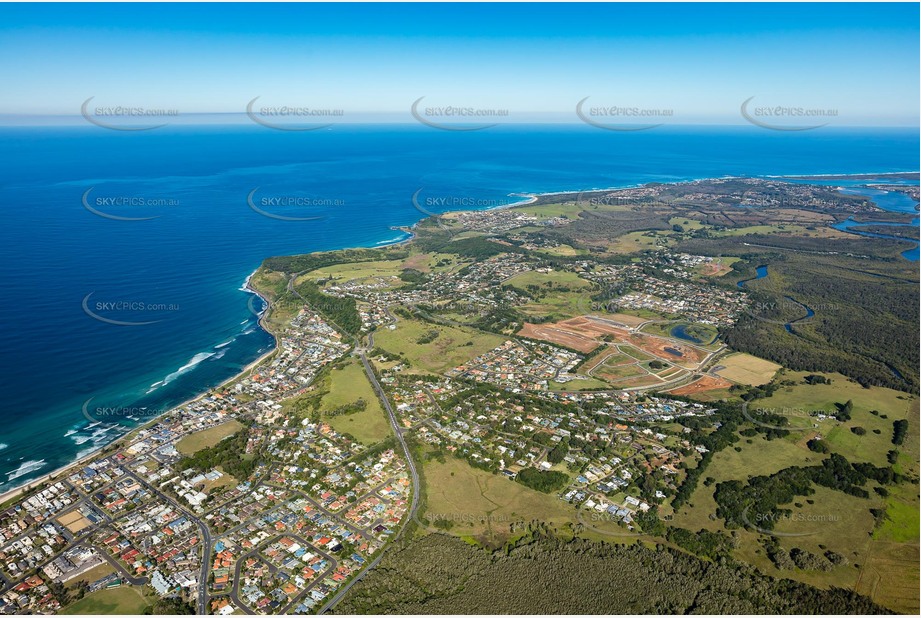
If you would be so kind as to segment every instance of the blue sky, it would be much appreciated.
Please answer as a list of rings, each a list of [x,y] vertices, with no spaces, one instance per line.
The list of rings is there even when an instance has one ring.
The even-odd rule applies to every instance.
[[[0,114],[77,114],[82,101],[93,95],[96,104],[175,109],[182,113],[240,112],[257,95],[262,103],[341,109],[354,118],[378,116],[408,121],[410,103],[425,95],[427,104],[507,109],[514,118],[530,118],[540,114],[575,120],[574,105],[588,95],[593,104],[673,110],[675,122],[740,123],[739,104],[753,95],[759,103],[838,110],[840,125],[918,125],[919,108],[919,8],[918,4],[622,4],[450,5],[438,4],[266,5],[216,4],[120,5],[0,5]]]

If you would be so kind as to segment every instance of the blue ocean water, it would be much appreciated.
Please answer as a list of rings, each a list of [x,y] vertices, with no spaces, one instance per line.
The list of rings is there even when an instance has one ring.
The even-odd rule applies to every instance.
[[[314,132],[281,132],[254,126],[167,127],[149,132],[117,132],[92,127],[0,128],[0,201],[5,215],[0,230],[0,254],[6,301],[1,304],[0,492],[47,473],[110,441],[135,421],[120,416],[120,424],[97,423],[83,414],[84,405],[131,410],[135,419],[170,407],[228,378],[273,346],[271,338],[258,327],[251,296],[239,288],[266,256],[381,244],[404,236],[390,227],[410,225],[422,217],[411,201],[417,189],[434,204],[507,204],[511,193],[589,189],[720,176],[918,171],[918,131],[895,129],[774,132],[751,127],[668,127],[637,133],[608,132],[584,126],[506,126],[478,132],[443,132],[422,126],[339,126]],[[135,325],[116,325],[90,315]]]

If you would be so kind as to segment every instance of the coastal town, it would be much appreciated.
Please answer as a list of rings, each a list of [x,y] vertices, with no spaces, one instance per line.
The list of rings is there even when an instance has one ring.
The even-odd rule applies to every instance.
[[[306,388],[318,372],[350,349],[320,316],[303,307],[280,336],[276,355],[222,393],[213,393],[163,416],[103,452],[0,511],[0,613],[55,613],[65,601],[101,590],[123,587],[147,588],[158,597],[187,601],[199,614],[262,613],[312,613],[383,548],[398,529],[408,507],[409,481],[404,460],[391,448],[368,449],[319,420],[295,422],[281,414],[279,402]],[[214,456],[208,463],[183,454],[185,442],[211,439],[232,440],[236,448],[215,454],[213,447],[196,451]]]
[[[52,613],[87,594],[120,587],[144,589],[156,597],[186,603],[198,613],[316,613],[375,559],[407,523],[413,481],[403,451],[390,440],[368,445],[333,427],[333,418],[294,412],[290,403],[310,395],[324,369],[366,349],[304,301],[277,335],[277,351],[236,380],[166,414],[4,507],[0,515],[0,613]],[[394,405],[399,426],[426,447],[449,452],[514,481],[524,471],[565,471],[566,482],[554,490],[561,501],[609,513],[626,525],[675,488],[678,462],[697,452],[683,435],[650,430],[634,423],[710,413],[705,406],[611,389],[598,392],[567,389],[566,385],[590,379],[576,370],[589,356],[539,334],[533,337],[515,336],[446,370],[433,383],[393,362],[389,353],[369,350],[385,396]],[[401,317],[430,316],[432,325],[458,323],[426,313],[485,316],[499,308],[533,301],[534,291],[513,285],[518,277],[555,275],[553,266],[513,252],[465,263],[443,255],[441,268],[421,284],[406,286],[399,276],[318,279],[329,297],[356,299],[361,326],[358,336],[374,346],[374,333],[394,332]],[[617,300],[624,307],[636,306],[635,294],[662,294],[664,283],[637,267],[601,268],[587,260],[574,263],[569,272],[589,284],[618,283],[631,291]],[[715,295],[705,303],[707,289],[689,280],[672,287],[664,311],[675,313],[702,306],[688,317],[716,325],[732,318],[736,293]],[[471,229],[510,229],[535,223],[536,217],[498,211],[459,217]],[[645,498],[625,492],[631,480],[654,468],[665,471],[657,488]],[[700,264],[681,255],[668,272],[680,274]]]
[[[276,339],[276,349],[237,376],[196,399],[158,416],[65,470],[32,484],[0,506],[0,614],[58,613],[105,592],[119,591],[167,613],[230,614],[312,614],[328,612],[400,541],[426,533],[455,534],[487,544],[544,525],[540,515],[512,507],[498,519],[506,529],[468,530],[467,513],[432,507],[424,479],[455,465],[505,484],[509,492],[528,492],[527,503],[549,508],[571,533],[636,536],[658,532],[676,513],[693,473],[705,467],[730,430],[720,398],[757,392],[779,372],[781,365],[731,349],[720,335],[751,313],[752,293],[730,274],[737,259],[674,250],[670,234],[686,234],[683,223],[632,238],[644,247],[640,257],[577,251],[560,234],[573,222],[553,208],[456,213],[430,222],[419,239],[375,250],[310,257],[309,268],[294,267],[297,257],[279,258],[252,274],[247,287],[267,300],[259,321]],[[630,189],[624,199],[662,198],[662,189]],[[425,250],[427,234],[448,239],[438,250]],[[815,413],[815,422],[834,423],[837,416]]]

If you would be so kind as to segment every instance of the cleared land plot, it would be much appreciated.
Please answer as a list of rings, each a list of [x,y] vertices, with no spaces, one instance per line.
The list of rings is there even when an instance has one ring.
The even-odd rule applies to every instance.
[[[125,615],[135,615],[144,614],[146,610],[151,604],[138,589],[126,586],[101,590],[87,595],[82,599],[66,607],[61,609],[59,613],[67,615],[97,615],[101,614],[106,615],[120,614]]]
[[[737,353],[726,356],[719,361],[722,368],[715,371],[719,376],[734,382],[754,386],[765,384],[772,379],[781,366],[775,363],[744,353]]]
[[[603,379],[611,381],[634,376],[648,375],[648,372],[638,364],[635,363],[631,364],[626,364],[611,366],[605,364],[595,370],[595,375]]]
[[[225,438],[230,436],[236,433],[243,428],[242,424],[235,420],[231,420],[211,428],[190,434],[182,438],[176,445],[176,449],[184,455],[191,455],[203,449],[212,447]]]
[[[578,370],[581,373],[589,375],[592,373],[595,368],[606,362],[608,358],[621,356],[622,357],[625,355],[620,355],[614,348],[608,350],[602,351],[597,354],[593,357],[584,362]],[[633,361],[633,359],[628,359],[629,363]],[[619,364],[615,359],[614,364]]]
[[[93,524],[82,514],[78,511],[73,511],[58,518],[58,522],[67,528],[71,533],[76,534],[82,530]]]
[[[637,360],[643,361],[647,360],[651,360],[655,358],[654,356],[645,353],[632,346],[625,345],[621,345],[617,347],[625,354]]]
[[[74,578],[67,580],[66,584],[69,588],[75,586],[81,582],[85,582],[90,584],[103,578],[111,574],[115,573],[115,569],[107,562],[94,567]]]
[[[706,355],[704,351],[679,340],[633,332],[609,323],[603,319],[588,316],[570,319],[559,322],[554,326],[594,339],[608,338],[619,344],[628,344],[650,355],[669,362],[693,367],[698,365]]]
[[[635,356],[640,360],[649,360],[656,358],[689,368],[696,368],[705,357],[706,352],[678,340],[632,332],[601,319],[588,316],[581,316],[538,326],[542,330],[532,331],[542,339],[547,340],[555,339],[558,344],[589,352],[588,341],[598,344],[602,341],[614,341],[619,347],[624,344],[638,348],[646,354],[636,354],[623,347],[622,352]]]
[[[432,253],[428,253],[426,254],[417,254],[409,257],[400,264],[401,269],[411,269],[426,273],[431,271]]]
[[[526,323],[518,334],[525,337],[542,340],[576,350],[583,353],[587,353],[597,348],[600,344],[592,339],[563,329],[557,328],[551,325],[538,325]]]
[[[591,287],[591,283],[581,278],[575,273],[563,271],[551,271],[546,273],[534,271],[530,271],[515,276],[507,280],[504,284],[527,290],[529,286],[536,286],[541,289],[552,291],[556,288],[585,289]]]
[[[615,385],[619,388],[632,388],[658,385],[662,383],[662,380],[655,376],[646,374],[648,375],[627,378],[617,381]]]
[[[712,261],[697,267],[697,272],[701,275],[707,277],[720,277],[727,274],[732,271],[732,265],[742,259],[735,257],[722,257],[717,258]]]
[[[341,369],[333,369],[329,375],[329,391],[321,400],[321,409],[323,413],[323,420],[330,424],[335,430],[352,435],[359,441],[367,445],[375,443],[387,437],[390,433],[390,427],[381,404],[370,383],[359,360],[355,359]],[[364,410],[347,414],[328,415],[328,413],[340,407],[357,402],[362,399],[366,405]]]
[[[687,370],[674,366],[672,366],[656,372],[652,372],[662,379],[667,381],[675,378],[680,375],[684,375],[687,374]]]
[[[576,514],[574,508],[553,495],[540,493],[501,475],[496,475],[471,467],[463,461],[448,455],[444,464],[434,460],[426,461],[424,468],[427,498],[425,515],[430,522],[441,518],[452,522],[449,533],[459,535],[508,534],[511,523],[535,520],[558,524],[575,521]]]
[[[616,348],[611,348],[610,351],[603,352],[590,359],[581,369],[582,373],[590,374],[603,365],[615,366],[636,363],[638,359],[621,352]]]
[[[700,393],[723,389],[727,389],[733,384],[727,380],[709,375],[705,375],[691,383],[671,390],[666,392],[673,394],[693,397]]]
[[[207,494],[209,494],[214,490],[222,487],[239,485],[239,481],[233,476],[224,471],[222,467],[218,466],[216,469],[222,473],[221,477],[215,480],[206,480],[201,483],[202,491]]]
[[[566,244],[563,244],[552,247],[542,248],[536,251],[538,253],[542,253],[557,256],[572,256],[584,254],[585,250],[577,250],[571,246]]]
[[[410,371],[441,373],[458,366],[502,344],[505,340],[499,336],[474,330],[470,328],[433,324],[416,320],[400,318],[394,330],[384,329],[375,333],[375,345],[391,353],[404,356],[410,363]],[[437,331],[439,335],[427,343],[419,343],[420,339],[425,341],[432,331]]]
[[[640,325],[649,320],[649,318],[623,313],[615,313],[611,314],[605,314],[605,319],[612,321],[631,327],[635,327]]]

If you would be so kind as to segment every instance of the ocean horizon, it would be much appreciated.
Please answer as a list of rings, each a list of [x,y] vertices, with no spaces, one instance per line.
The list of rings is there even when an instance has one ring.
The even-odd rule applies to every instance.
[[[273,347],[272,337],[257,324],[263,304],[243,287],[246,279],[266,257],[363,246],[374,247],[407,239],[405,229],[426,216],[412,204],[417,194],[433,212],[493,208],[520,201],[522,194],[569,192],[718,177],[894,173],[919,171],[916,128],[826,128],[792,134],[751,127],[665,127],[633,133],[612,132],[581,125],[511,125],[475,132],[442,131],[419,125],[343,125],[306,133],[277,131],[255,126],[174,126],[132,134],[93,127],[0,127],[1,193],[8,218],[0,233],[7,301],[0,310],[5,326],[0,337],[5,356],[0,427],[0,494],[44,475],[104,446],[139,424],[227,380]],[[118,423],[104,423],[84,413],[89,404],[125,411]]]

